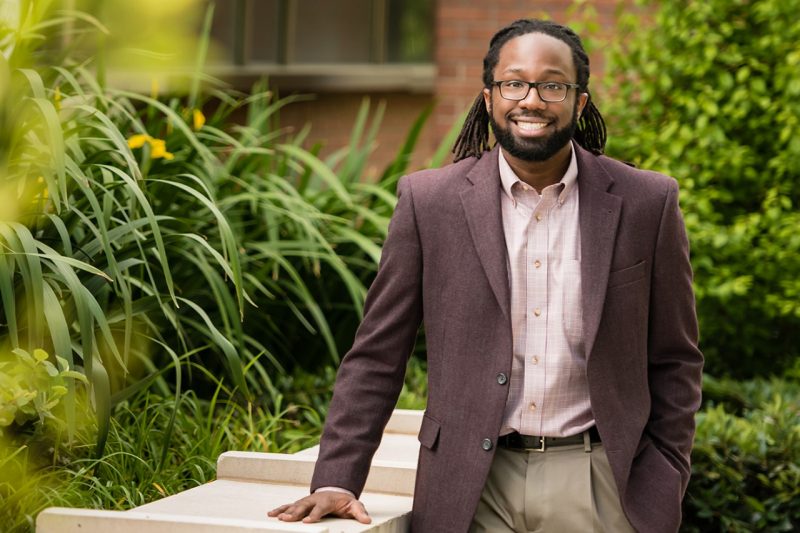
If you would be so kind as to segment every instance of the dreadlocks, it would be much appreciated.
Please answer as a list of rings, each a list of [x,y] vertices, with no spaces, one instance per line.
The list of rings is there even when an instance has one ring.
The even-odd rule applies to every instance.
[[[505,44],[513,38],[530,33],[542,33],[563,41],[570,47],[577,74],[578,90],[588,94],[589,68],[589,58],[578,35],[567,27],[548,21],[533,19],[520,19],[498,31],[491,39],[489,49],[483,61],[483,85],[490,90],[493,80],[493,72],[498,63],[500,51]],[[453,149],[455,162],[473,155],[478,158],[489,149],[489,115],[481,92],[474,101]],[[579,145],[593,153],[598,155],[603,153],[606,141],[606,127],[602,117],[589,95],[589,99],[579,119],[573,138]]]

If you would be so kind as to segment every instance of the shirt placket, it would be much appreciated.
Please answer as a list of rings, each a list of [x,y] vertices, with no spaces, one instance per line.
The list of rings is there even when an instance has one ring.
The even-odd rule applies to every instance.
[[[522,417],[521,432],[525,434],[541,434],[545,402],[544,393],[547,381],[547,325],[549,318],[549,302],[548,279],[550,264],[548,260],[550,217],[551,211],[556,199],[556,188],[545,188],[538,203],[533,211],[531,220],[526,232],[526,252],[525,256],[527,305],[526,320],[526,359],[524,367],[525,393]]]

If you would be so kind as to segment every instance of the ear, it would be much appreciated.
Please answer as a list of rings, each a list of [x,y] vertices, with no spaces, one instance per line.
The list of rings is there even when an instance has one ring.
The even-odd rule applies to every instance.
[[[589,93],[580,93],[578,96],[577,118],[581,116],[584,109],[589,101]]]
[[[486,108],[487,114],[491,115],[491,89],[487,88],[483,88],[483,94],[485,106]]]

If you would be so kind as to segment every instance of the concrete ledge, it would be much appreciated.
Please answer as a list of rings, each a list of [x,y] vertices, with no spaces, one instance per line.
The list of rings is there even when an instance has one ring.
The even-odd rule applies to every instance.
[[[372,524],[366,525],[350,520],[328,518],[316,524],[286,523],[267,516],[269,510],[306,496],[319,448],[314,447],[293,455],[234,451],[223,453],[217,460],[217,480],[126,511],[109,511],[82,509],[50,508],[38,514],[36,533],[202,533],[285,532],[333,533],[368,532],[379,533],[403,533],[409,531],[419,445],[417,438],[422,418],[422,412],[396,410],[387,426],[381,444],[374,457],[361,500],[372,518]]]
[[[266,523],[262,521],[209,517],[205,516],[195,517],[181,515],[136,513],[120,511],[108,511],[61,508],[48,508],[38,515],[36,522],[36,533],[130,533],[153,532],[188,533],[258,533],[262,532],[277,533],[295,533],[299,531],[310,533],[327,533],[331,530],[324,524],[313,525],[280,523]]]
[[[226,452],[219,457],[217,465],[217,478],[246,481],[256,481],[309,486],[317,457],[308,455],[290,455],[256,452]],[[373,460],[364,490],[368,492],[388,493],[409,496],[413,495],[416,472],[416,462],[381,460]]]
[[[332,532],[371,532],[394,531],[396,526],[404,527],[409,523],[412,497],[368,492],[363,493],[361,499],[373,519],[371,524],[364,525],[352,520],[328,518],[317,524],[307,525],[300,523],[288,524],[267,516],[268,511],[280,505],[298,500],[308,494],[308,484],[296,485],[278,483],[226,480],[220,479],[130,510],[124,514],[159,516],[186,516],[204,520],[209,517],[223,522],[243,520],[258,524],[270,531],[307,531],[314,532],[322,525]],[[146,532],[171,533],[171,529],[150,527],[141,531]]]
[[[383,433],[396,433],[410,435],[416,437],[419,433],[423,417],[423,411],[402,409],[395,409]]]

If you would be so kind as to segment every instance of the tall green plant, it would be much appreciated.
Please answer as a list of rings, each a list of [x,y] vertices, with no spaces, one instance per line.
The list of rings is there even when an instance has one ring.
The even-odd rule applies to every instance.
[[[612,52],[608,72],[610,101],[603,107],[610,121],[609,153],[649,168],[665,171],[681,181],[682,205],[690,235],[701,335],[709,372],[740,377],[781,372],[795,364],[800,352],[800,244],[798,203],[800,199],[800,80],[796,74],[800,63],[800,1],[777,0],[692,2],[672,0],[664,2],[639,2],[649,9],[648,24],[636,16],[623,17],[620,27],[622,34]]]
[[[274,168],[302,168],[291,139],[284,139],[286,156],[269,158],[276,152],[264,145],[281,135],[264,128],[240,128],[234,136],[211,122],[203,124],[200,109],[185,108],[177,98],[166,102],[125,91],[102,89],[91,71],[71,61],[59,66],[36,63],[26,40],[35,31],[57,31],[64,20],[49,20],[22,2],[20,21],[33,27],[29,33],[2,28],[2,139],[6,139],[0,159],[4,203],[0,226],[0,288],[2,292],[0,347],[3,351],[43,349],[66,360],[70,368],[81,368],[89,377],[100,420],[100,449],[107,429],[111,401],[140,388],[143,372],[159,377],[165,365],[196,348],[206,348],[198,353],[219,355],[218,364],[241,391],[247,392],[244,365],[262,365],[256,356],[266,349],[242,331],[246,295],[242,262],[245,252],[224,209],[237,202],[218,203],[218,194],[236,180],[237,165],[262,157]],[[291,191],[291,183],[277,172],[271,177],[270,192],[258,199],[281,225],[302,227],[300,242],[290,246],[340,266],[343,276],[350,274],[316,227],[325,216]],[[278,242],[261,243],[249,252],[269,266],[274,283],[297,300],[308,294],[286,255],[286,235],[277,234]],[[264,108],[256,120],[266,124],[272,112],[284,105],[263,93],[250,96],[225,95],[228,113],[240,107]],[[269,374],[260,366],[259,390],[269,390]],[[249,285],[269,292],[270,279],[257,280]],[[296,314],[301,318],[315,303],[308,297]],[[174,364],[179,390],[181,365]],[[75,391],[71,388],[66,400],[73,403]],[[324,315],[312,318],[325,327]],[[223,121],[227,115],[218,113],[214,118]],[[34,13],[43,19],[31,22]]]
[[[279,128],[279,110],[299,98],[278,99],[261,87],[249,95],[203,87],[186,100],[105,87],[77,56],[56,65],[33,61],[34,53],[13,40],[23,33],[7,31],[3,52],[9,66],[25,63],[16,54],[25,49],[30,68],[7,68],[2,96],[21,105],[4,106],[3,136],[12,139],[3,155],[3,186],[15,203],[0,216],[0,286],[2,294],[0,345],[4,350],[44,348],[87,374],[100,418],[100,448],[106,432],[111,405],[154,383],[165,393],[181,394],[183,354],[201,361],[208,370],[228,377],[240,391],[272,394],[272,373],[300,360],[311,368],[336,360],[355,329],[370,276],[374,273],[394,202],[394,182],[404,172],[427,113],[420,118],[381,183],[372,184],[363,179],[383,107],[371,116],[366,100],[356,118],[349,146],[324,160],[303,146],[309,130],[293,135]],[[86,31],[104,30],[101,21],[88,17],[46,19],[44,11],[36,29],[58,33],[65,21]]]

